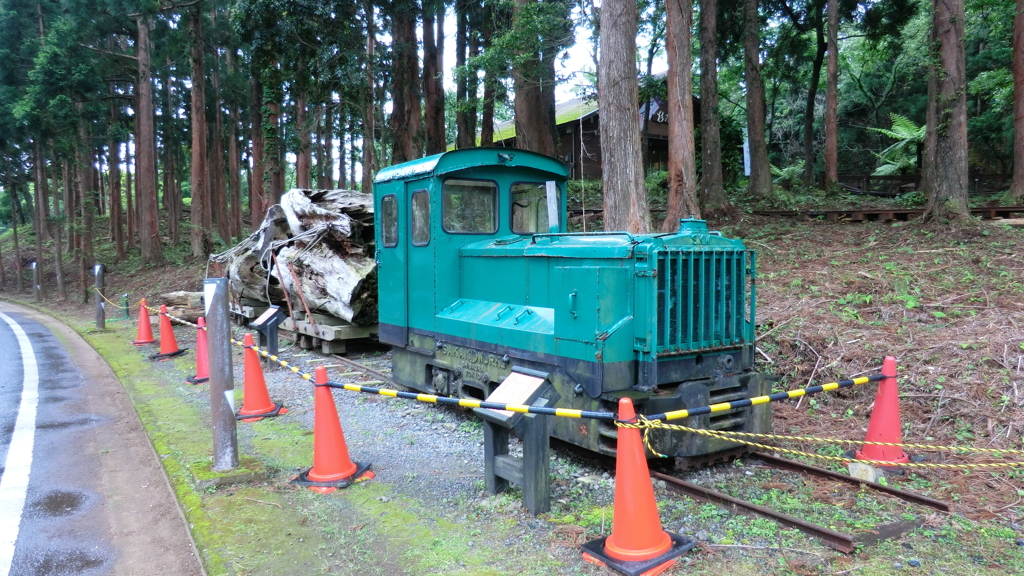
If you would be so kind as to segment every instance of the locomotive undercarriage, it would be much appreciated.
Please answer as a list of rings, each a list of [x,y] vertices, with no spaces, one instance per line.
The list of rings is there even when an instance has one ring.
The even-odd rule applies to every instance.
[[[749,351],[738,349],[660,361],[657,370],[659,384],[647,391],[628,385],[637,381],[638,362],[605,363],[587,362],[552,355],[498,347],[484,342],[409,331],[409,346],[393,348],[393,376],[397,382],[423,392],[441,395],[485,399],[516,366],[549,373],[549,380],[561,396],[558,407],[583,410],[615,412],[620,397],[631,396],[639,414],[656,414],[770,393],[770,378],[752,370]],[[615,455],[618,428],[613,423],[588,419],[552,417],[552,436],[597,453]],[[736,443],[682,431],[656,430],[650,435],[654,450],[670,457],[694,459],[738,448]],[[765,433],[770,431],[771,412],[768,406],[763,405],[696,417],[674,422],[687,427],[717,430]],[[604,390],[594,388],[603,382]]]

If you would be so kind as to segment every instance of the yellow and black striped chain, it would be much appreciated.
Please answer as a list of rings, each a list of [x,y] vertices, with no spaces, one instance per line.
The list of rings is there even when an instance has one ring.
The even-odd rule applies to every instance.
[[[749,438],[775,442],[779,441],[808,442],[837,445],[848,444],[890,446],[910,449],[953,452],[959,454],[978,453],[996,456],[1011,455],[1024,455],[1024,450],[962,447],[907,443],[888,443],[812,437],[709,430],[689,427],[664,421],[723,411],[740,407],[763,404],[783,399],[790,399],[823,391],[832,391],[883,379],[881,374],[829,383],[731,402],[649,416],[638,415],[635,423],[618,420],[614,413],[496,403],[466,398],[458,398],[400,391],[395,389],[370,386],[385,383],[381,381],[369,381],[358,384],[328,382],[326,386],[357,392],[370,393],[388,397],[409,399],[429,403],[455,405],[466,408],[480,408],[576,418],[589,418],[613,421],[619,428],[633,428],[643,430],[643,441],[649,451],[659,457],[667,457],[654,450],[650,437],[650,430],[660,429],[698,434],[761,449],[837,463],[857,462],[880,465],[892,465],[891,462],[858,459],[820,454],[786,448],[743,439]],[[959,469],[1024,467],[1024,460],[955,464],[912,462],[898,465],[903,468],[928,468]],[[315,379],[312,374],[256,346],[248,346],[262,356],[289,370],[310,383]],[[199,329],[207,328],[166,313],[173,321]],[[244,348],[248,347],[241,341],[231,337],[231,343]],[[159,310],[146,306],[151,311],[159,314]]]

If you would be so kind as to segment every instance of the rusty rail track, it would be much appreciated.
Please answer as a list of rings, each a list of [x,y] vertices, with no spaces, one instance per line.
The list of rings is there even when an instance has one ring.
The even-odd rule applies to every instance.
[[[845,553],[853,552],[857,544],[853,536],[849,535],[743,500],[736,498],[710,488],[691,483],[667,474],[652,471],[652,477],[665,481],[669,488],[673,490],[707,502],[723,505],[737,511],[743,511],[752,512],[772,519],[781,524],[792,527],[812,536],[819,538],[828,546]]]
[[[844,533],[737,498],[710,488],[692,483],[666,473],[652,472],[650,476],[664,481],[671,490],[682,493],[703,501],[721,505],[738,512],[752,513],[772,519],[779,523],[799,530],[813,537],[817,537],[827,546],[844,553],[853,552],[858,545],[868,544],[900,535],[918,526],[918,521],[901,521],[880,526],[868,532],[853,535]],[[866,487],[917,504],[946,512],[950,511],[949,504],[922,495],[872,482],[863,481],[850,476],[755,451],[752,455],[773,467]]]
[[[365,365],[337,354],[332,354],[331,357],[336,360],[347,366],[361,371],[384,383],[385,383],[400,387],[404,391],[405,387],[399,385],[393,381],[389,375],[383,373],[373,369]]]
[[[757,458],[779,468],[844,482],[849,484],[866,486],[874,490],[892,495],[905,501],[929,507],[944,512],[951,512],[949,503],[934,499],[912,492],[880,484],[880,483],[861,480],[848,475],[786,459],[759,452],[754,453]]]

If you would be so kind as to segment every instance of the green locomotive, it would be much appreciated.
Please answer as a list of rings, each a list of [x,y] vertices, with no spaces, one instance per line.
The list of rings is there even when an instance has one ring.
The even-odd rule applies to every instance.
[[[380,340],[393,346],[393,378],[404,386],[434,394],[484,399],[516,366],[545,371],[561,397],[558,407],[613,412],[620,397],[631,396],[640,413],[653,414],[768,394],[769,379],[754,370],[755,254],[740,242],[708,231],[704,220],[683,219],[676,233],[635,235],[622,232],[566,233],[566,166],[555,159],[526,151],[504,148],[478,148],[453,151],[383,169],[376,175],[374,197]],[[554,417],[552,436],[593,451],[614,455],[618,430],[613,423]],[[717,430],[768,432],[770,425],[770,407],[764,405],[691,418],[683,424]],[[737,445],[701,435],[662,432],[652,435],[654,449],[673,457],[695,457],[733,448]]]

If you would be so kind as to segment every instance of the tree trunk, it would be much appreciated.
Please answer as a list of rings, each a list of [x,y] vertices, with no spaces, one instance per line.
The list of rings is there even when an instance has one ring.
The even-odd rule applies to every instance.
[[[818,86],[820,82],[820,73],[827,47],[822,19],[820,13],[816,13],[815,20],[816,51],[812,66],[812,74],[805,106],[804,127],[804,184],[809,187],[813,185],[814,168],[816,156],[814,149],[814,119]]]
[[[177,246],[180,241],[180,225],[182,206],[182,193],[180,184],[178,144],[176,126],[178,105],[175,101],[171,86],[170,71],[173,63],[169,55],[166,60],[168,73],[165,79],[166,105],[165,112],[166,117],[165,148],[165,177],[164,196],[166,208],[168,212],[168,228],[172,246]]]
[[[692,65],[691,41],[692,17],[692,3],[687,0],[667,0],[666,7],[667,24],[666,48],[669,68],[667,76],[667,95],[669,142],[668,164],[669,180],[666,213],[661,229],[665,232],[671,232],[677,229],[679,219],[690,216],[700,218],[700,213],[696,196],[697,192],[691,69]]]
[[[438,50],[439,46],[443,46],[443,29],[438,33],[435,27],[442,27],[444,17],[443,6],[438,18],[438,4],[424,1],[423,14],[423,77],[425,154],[430,155],[441,153],[446,150],[444,93],[443,78],[443,50]]]
[[[72,255],[77,255],[80,246],[78,236],[78,202],[77,185],[78,177],[77,160],[71,162],[69,171],[70,177],[69,185],[65,187],[64,191],[65,209],[65,217],[68,227],[68,248]]]
[[[480,136],[480,147],[494,146],[494,123],[495,101],[499,80],[496,73],[491,69],[485,69]],[[493,10],[490,5],[485,5],[484,21],[482,28],[482,37],[483,49],[485,53],[490,50],[494,31],[493,21],[494,17]]]
[[[601,31],[599,77],[600,132],[602,145],[602,185],[604,197],[604,229],[609,232],[622,230],[632,233],[648,233],[651,227],[650,216],[644,184],[638,112],[638,90],[636,61],[637,9],[635,1],[623,0],[605,0],[601,12]]]
[[[528,56],[521,64],[512,66],[513,87],[515,96],[514,106],[517,147],[555,157],[557,153],[552,131],[546,124],[547,119],[543,97],[541,91],[541,66],[540,57],[536,52]],[[513,27],[522,9],[531,0],[515,0]],[[636,91],[636,67],[634,62],[633,82],[634,92],[630,106],[635,106],[637,96]],[[634,32],[636,27],[636,15],[631,19]],[[637,142],[639,146],[639,123],[637,119]],[[631,43],[635,47],[635,35]],[[602,47],[602,56],[606,53]],[[613,21],[607,18],[606,22]]]
[[[49,193],[46,172],[46,160],[41,141],[34,142],[36,158],[35,161],[38,165],[35,171],[35,214],[34,219],[36,234],[39,242],[51,239],[50,226],[48,220],[49,212],[48,199]]]
[[[406,6],[393,13],[393,38],[392,51],[394,56],[392,89],[391,87],[393,108],[391,117],[392,149],[392,163],[396,164],[412,160],[420,157],[420,142],[421,112],[419,88],[421,77],[417,55],[416,22],[415,14]]]
[[[323,132],[321,136],[322,146],[322,151],[321,156],[318,162],[318,172],[320,176],[320,180],[318,187],[322,189],[334,189],[334,162],[333,158],[334,152],[334,118],[333,97],[331,97],[332,102],[324,105]]]
[[[80,236],[80,247],[78,263],[79,275],[79,295],[83,303],[88,302],[88,270],[93,261],[93,229],[95,205],[93,199],[96,194],[96,187],[95,174],[93,169],[94,159],[90,144],[91,140],[87,123],[84,118],[80,120],[79,133],[79,172],[80,176],[79,201],[82,212],[82,222]]]
[[[266,201],[265,174],[265,155],[263,129],[263,115],[261,109],[263,101],[263,89],[256,70],[251,70],[250,87],[251,124],[250,128],[251,140],[252,177],[249,189],[249,196],[251,231],[257,231],[262,223],[267,207]]]
[[[162,261],[162,253],[157,204],[155,135],[149,37],[149,29],[150,21],[148,16],[139,16],[137,51],[139,76],[137,86],[138,113],[137,118],[137,179],[141,264],[150,264]]]
[[[744,0],[744,75],[746,86],[746,99],[748,138],[750,157],[750,175],[748,183],[748,191],[751,195],[763,197],[771,193],[772,189],[771,173],[765,137],[765,115],[764,86],[760,71],[760,49],[758,7],[758,0]]]
[[[967,194],[968,179],[965,52],[963,43],[965,13],[963,0],[933,0],[933,53],[931,75],[937,80],[928,95],[930,103],[934,103],[934,122],[928,124],[926,131],[934,131],[934,147],[925,161],[931,165],[931,189],[926,192],[928,199],[924,217],[929,220],[959,219],[968,217]]]
[[[34,257],[40,279],[44,276],[43,259],[43,242],[45,233],[46,213],[47,181],[45,165],[45,160],[42,143],[37,140],[34,143],[35,204],[35,213],[34,221],[36,230],[35,237],[35,253]],[[40,297],[45,299],[45,283],[40,280]]]
[[[269,185],[266,191],[265,209],[278,203],[284,192],[285,173],[284,169],[285,155],[284,144],[281,137],[280,111],[281,103],[284,99],[283,90],[275,63],[275,69],[271,75],[270,85],[264,87],[264,107],[267,112],[267,117],[264,123],[264,146],[266,162],[266,171],[269,177],[268,181]]]
[[[67,216],[62,217],[60,211],[59,198],[56,192],[56,179],[54,184],[53,205],[53,214],[55,219],[54,226],[54,257],[57,287],[59,300],[67,300],[67,295],[64,277],[62,238],[62,223]],[[66,190],[70,188],[70,174],[68,161],[65,161],[62,166],[63,188]],[[2,275],[0,275],[0,283],[2,283]]]
[[[295,127],[298,137],[298,149],[296,153],[296,188],[307,189],[311,188],[312,147],[311,142],[311,122],[307,120],[306,97],[298,96],[295,103]]]
[[[16,217],[18,211],[18,201],[17,192],[15,186],[14,165],[13,162],[10,166],[8,174],[8,191],[11,207],[11,217],[13,241],[15,257],[16,285],[16,290],[19,295],[24,292],[24,285],[22,265],[22,259],[19,241],[18,228],[21,223]]]
[[[232,240],[242,237],[241,189],[240,174],[241,169],[240,162],[240,153],[238,143],[238,132],[240,125],[239,105],[233,94],[226,102],[229,107],[228,156],[228,192],[230,208],[229,231]],[[235,73],[235,49],[231,48],[226,51],[225,58],[225,64],[229,77]]]
[[[224,133],[222,104],[225,99],[225,94],[221,91],[219,68],[219,51],[215,49],[213,56],[212,88],[214,95],[214,124],[212,133],[210,137],[209,192],[211,216],[215,216],[217,234],[226,244],[231,245],[230,214],[228,210],[228,194],[225,182],[225,158]]]
[[[479,97],[479,88],[478,67],[472,66],[467,77],[465,127],[466,139],[464,147],[477,147],[477,132]],[[476,58],[479,54],[480,48],[480,39],[476,24],[480,10],[479,3],[474,2],[469,14],[470,22],[470,34],[468,40],[468,59]]]
[[[347,175],[345,172],[347,161],[344,155],[348,154],[348,150],[345,146],[345,100],[343,95],[338,103],[338,188],[344,190],[347,185]],[[328,133],[328,137],[333,139],[335,134],[333,130]]]
[[[209,172],[207,164],[207,128],[205,108],[205,76],[203,46],[202,21],[199,7],[190,12],[189,27],[191,50],[191,70],[192,90],[191,99],[192,153],[190,186],[191,190],[191,244],[193,256],[205,258],[212,250],[212,224],[211,195],[209,191]]]
[[[826,0],[828,17],[827,44],[826,94],[825,113],[825,191],[830,193],[836,191],[838,186],[838,45],[837,41],[839,24],[838,7],[838,0]]]
[[[364,95],[363,110],[362,165],[362,176],[361,191],[368,193],[372,192],[373,176],[376,170],[376,165],[374,149],[375,126],[374,81],[374,66],[375,32],[373,20],[373,6],[369,0],[364,0],[364,9],[366,16],[367,33],[366,48],[366,60],[364,64],[366,77],[366,91]]]
[[[725,195],[724,189],[720,135],[717,76],[717,0],[702,0],[700,6],[700,64],[701,130],[702,140],[701,149],[702,169],[700,203],[706,213],[719,213],[732,209]]]
[[[468,83],[468,78],[466,74],[459,74],[456,79],[456,108],[455,112],[456,134],[456,148],[461,149],[472,147],[474,143],[468,134],[466,116],[465,103],[467,99]],[[456,69],[464,70],[468,46],[468,38],[471,33],[468,20],[469,0],[456,0],[455,4],[456,16]],[[526,0],[517,0],[517,3]]]
[[[240,120],[237,104],[232,103],[230,113],[230,128],[228,132],[228,169],[229,173],[228,188],[230,204],[229,234],[232,239],[241,238],[242,218],[241,206],[240,157],[238,142],[238,128]]]
[[[109,225],[111,238],[115,246],[115,261],[119,262],[126,257],[124,234],[121,191],[120,153],[121,143],[111,137],[109,143],[110,199],[110,221]],[[117,124],[119,115],[116,104],[111,104],[111,124]]]
[[[360,156],[361,151],[357,149],[355,143],[356,117],[352,114],[349,118],[348,130],[349,136],[350,159],[349,162],[349,183],[352,189],[356,189],[356,171]]]
[[[125,177],[126,225],[126,240],[129,246],[133,247],[137,246],[138,213],[135,200],[135,195],[133,192],[133,169],[134,165],[130,139],[130,136],[125,147]],[[65,209],[68,219],[73,218],[72,204],[65,203]],[[74,242],[69,233],[69,246],[73,246]]]
[[[1014,82],[1014,130],[1013,181],[1008,195],[1012,204],[1018,204],[1024,200],[1024,0],[1017,0],[1015,10],[1012,57]]]

